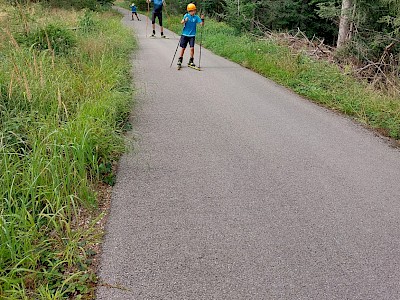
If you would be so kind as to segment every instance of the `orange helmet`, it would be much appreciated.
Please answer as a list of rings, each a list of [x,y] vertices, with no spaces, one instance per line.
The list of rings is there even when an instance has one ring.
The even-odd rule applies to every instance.
[[[187,5],[187,11],[191,11],[196,10],[196,8],[195,4],[191,3]]]

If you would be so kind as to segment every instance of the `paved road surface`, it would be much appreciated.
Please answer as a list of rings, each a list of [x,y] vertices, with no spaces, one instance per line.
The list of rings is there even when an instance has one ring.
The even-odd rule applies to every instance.
[[[178,39],[169,31],[170,40],[146,38],[146,22],[131,21],[128,12],[123,22],[137,31],[140,49],[133,62],[138,91],[133,120],[137,141],[135,150],[122,158],[112,201],[111,214],[107,226],[100,273],[101,286],[98,291],[98,299],[305,299],[400,299],[400,153],[383,140],[349,120],[310,103],[278,85],[239,66],[205,51],[202,59],[204,70],[200,72],[186,68],[179,71],[169,67]]]

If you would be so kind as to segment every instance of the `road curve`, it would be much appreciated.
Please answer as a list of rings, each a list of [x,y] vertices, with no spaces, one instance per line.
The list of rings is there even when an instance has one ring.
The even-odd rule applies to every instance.
[[[201,72],[186,68],[179,71],[169,66],[179,38],[169,31],[170,40],[146,38],[146,21],[130,21],[129,12],[124,10],[124,25],[135,28],[141,47],[133,60],[137,102],[132,120],[135,131],[135,149],[121,159],[106,232],[99,274],[100,278],[97,299],[205,299],[400,299],[400,153],[384,140],[350,120],[311,103],[253,72],[203,50]]]

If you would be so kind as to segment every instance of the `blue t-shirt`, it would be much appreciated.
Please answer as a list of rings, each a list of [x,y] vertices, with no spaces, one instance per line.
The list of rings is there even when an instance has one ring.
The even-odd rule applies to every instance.
[[[184,25],[182,35],[191,37],[196,35],[196,31],[197,23],[202,23],[202,22],[201,18],[197,15],[195,15],[193,16],[188,13],[186,13],[183,18],[184,21],[187,17],[188,19],[188,20]]]
[[[132,12],[136,12],[137,11],[137,7],[135,5],[131,5]]]
[[[152,0],[154,4],[153,12],[161,12],[163,7],[163,0]]]

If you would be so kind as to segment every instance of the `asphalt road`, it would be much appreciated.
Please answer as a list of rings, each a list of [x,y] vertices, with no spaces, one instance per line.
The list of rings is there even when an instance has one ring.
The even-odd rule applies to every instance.
[[[267,79],[207,51],[203,51],[201,72],[186,68],[179,71],[169,66],[179,38],[168,32],[170,40],[146,38],[146,21],[131,21],[128,13],[122,22],[136,30],[141,48],[133,60],[137,103],[132,117],[136,149],[122,158],[112,199],[112,205],[103,248],[98,299],[393,299],[400,299],[400,152],[390,146],[388,142],[350,120],[304,100]]]

